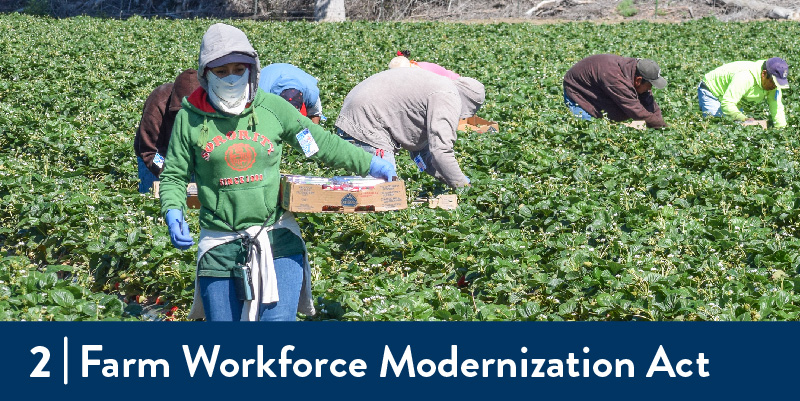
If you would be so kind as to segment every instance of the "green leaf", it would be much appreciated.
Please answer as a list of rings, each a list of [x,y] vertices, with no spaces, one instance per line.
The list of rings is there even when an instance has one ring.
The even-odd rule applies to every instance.
[[[58,305],[64,307],[72,307],[75,302],[75,299],[72,293],[66,290],[60,289],[54,289],[48,292],[49,297]]]

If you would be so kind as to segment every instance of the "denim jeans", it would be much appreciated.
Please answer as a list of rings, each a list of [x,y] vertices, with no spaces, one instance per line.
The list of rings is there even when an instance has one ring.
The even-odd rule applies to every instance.
[[[704,117],[722,117],[723,113],[721,109],[721,103],[706,87],[702,81],[697,89],[698,93],[698,101],[700,110]]]
[[[575,116],[580,117],[581,119],[589,121],[592,120],[592,116],[571,99],[567,94],[565,89],[563,95],[565,104]]]
[[[297,254],[274,259],[274,264],[277,280],[279,299],[277,303],[261,304],[259,310],[259,321],[296,321],[298,305],[303,279],[303,254]],[[197,281],[202,299],[207,321],[240,321],[244,301],[238,299],[235,289],[234,279],[230,278],[204,277],[200,276]]]
[[[137,157],[138,163],[138,172],[139,184],[138,189],[140,193],[146,193],[150,190],[153,185],[153,182],[159,179],[149,170],[141,157]]]
[[[341,129],[337,128],[337,134],[343,139],[363,149],[372,155],[376,155],[391,163],[396,168],[395,156],[393,151],[389,150],[379,149],[372,146],[366,143],[357,140],[351,137]]]

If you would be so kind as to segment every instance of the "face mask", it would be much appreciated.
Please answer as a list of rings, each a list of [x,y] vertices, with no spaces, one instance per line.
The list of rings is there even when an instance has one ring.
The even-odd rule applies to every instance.
[[[218,78],[214,73],[209,71],[207,75],[209,99],[213,105],[226,114],[238,115],[245,109],[249,94],[249,67],[242,76],[231,74],[223,78]]]

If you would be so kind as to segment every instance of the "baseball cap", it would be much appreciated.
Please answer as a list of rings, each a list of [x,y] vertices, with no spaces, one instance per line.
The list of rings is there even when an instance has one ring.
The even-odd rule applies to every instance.
[[[390,69],[396,68],[411,67],[411,63],[409,59],[407,57],[403,56],[396,56],[389,62],[388,67]]]
[[[766,69],[767,73],[771,75],[777,87],[784,89],[789,87],[788,80],[788,65],[786,61],[781,58],[776,57],[766,60]]]
[[[248,55],[240,53],[230,53],[230,54],[223,56],[212,61],[207,64],[205,68],[214,68],[231,63],[237,63],[250,64],[255,65],[256,63],[255,59]]]
[[[284,89],[279,95],[286,100],[301,112],[305,116],[307,116],[306,108],[305,108],[303,96],[302,92],[296,89]]]
[[[648,59],[639,59],[637,66],[637,72],[641,75],[643,79],[651,83],[654,88],[659,89],[663,89],[667,84],[667,80],[660,75],[660,67],[655,61]]]

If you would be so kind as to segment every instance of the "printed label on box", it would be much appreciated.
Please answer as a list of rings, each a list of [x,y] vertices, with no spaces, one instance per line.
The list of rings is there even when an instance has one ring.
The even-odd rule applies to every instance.
[[[341,200],[341,205],[345,207],[354,207],[357,205],[358,201],[356,197],[353,194],[349,193],[348,194],[344,196]]]
[[[296,137],[306,157],[310,157],[319,151],[318,145],[316,143],[308,128],[305,128],[297,134]]]

